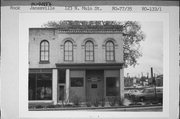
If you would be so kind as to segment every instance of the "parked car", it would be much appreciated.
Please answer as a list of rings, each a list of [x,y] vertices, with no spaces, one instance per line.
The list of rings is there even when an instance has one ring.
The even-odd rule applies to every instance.
[[[126,98],[130,98],[131,96],[132,95],[136,93],[137,93],[141,92],[143,88],[130,88],[132,89],[125,90],[124,94]]]
[[[156,87],[152,87],[150,88],[145,88],[141,91],[137,93],[135,93],[131,95],[131,99],[134,101],[142,101],[140,102],[149,101],[157,101],[162,102],[163,96],[163,88],[162,87],[158,87],[154,88]]]

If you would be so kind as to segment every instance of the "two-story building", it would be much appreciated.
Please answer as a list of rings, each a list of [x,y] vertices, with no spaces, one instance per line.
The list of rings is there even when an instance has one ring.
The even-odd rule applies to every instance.
[[[59,103],[63,100],[69,101],[70,103],[74,96],[79,97],[82,101],[98,99],[102,98],[106,98],[110,96],[120,96],[123,100],[124,94],[124,78],[123,67],[124,63],[123,58],[123,36],[121,31],[108,29],[76,29],[66,29],[66,30],[55,28],[30,28],[29,31],[29,86],[29,102],[51,102],[55,104]]]

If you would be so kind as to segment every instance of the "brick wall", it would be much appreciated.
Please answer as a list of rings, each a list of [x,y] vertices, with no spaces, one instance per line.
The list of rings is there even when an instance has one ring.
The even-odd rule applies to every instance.
[[[118,34],[107,33],[99,34],[83,34],[73,33],[71,34],[63,33],[57,30],[49,28],[44,29],[34,28],[29,30],[29,67],[32,68],[55,68],[55,64],[58,63],[87,63],[85,60],[85,53],[84,44],[85,39],[89,38],[93,39],[93,40],[95,44],[95,50],[94,48],[95,54],[95,61],[92,63],[106,63],[105,54],[105,47],[102,45],[105,43],[106,39],[110,38],[115,40],[115,59],[117,63],[122,63],[123,61],[123,45],[122,34],[118,33]],[[39,63],[40,59],[40,42],[43,40],[48,40],[48,41],[50,45],[50,63],[46,64],[41,64]],[[74,43],[74,58],[73,62],[65,62],[64,59],[64,53],[63,48],[64,42],[66,38],[72,39]]]

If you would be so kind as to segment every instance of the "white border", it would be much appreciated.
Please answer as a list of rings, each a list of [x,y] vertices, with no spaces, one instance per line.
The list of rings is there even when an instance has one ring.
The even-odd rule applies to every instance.
[[[27,117],[34,118],[32,117],[51,118],[56,118],[58,117],[65,118],[69,117],[74,118],[114,118],[125,117],[148,118],[154,118],[169,117],[169,78],[170,80],[169,73],[169,15],[166,13],[112,13],[23,13],[19,14],[19,116],[22,117]],[[163,112],[103,112],[81,111],[28,111],[28,77],[28,53],[29,27],[33,27],[28,24],[29,19],[27,19],[29,15],[37,19],[39,18],[42,19],[45,17],[50,19],[54,17],[59,17],[59,20],[110,20],[125,21],[129,20],[138,21],[147,21],[151,22],[155,21],[159,21],[163,22],[163,61],[164,59],[163,66],[164,82],[164,87],[166,87],[164,91],[163,100],[164,104],[163,105]]]

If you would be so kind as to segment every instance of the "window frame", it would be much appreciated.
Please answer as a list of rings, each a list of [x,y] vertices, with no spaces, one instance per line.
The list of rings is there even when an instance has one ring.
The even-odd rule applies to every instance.
[[[106,61],[115,61],[115,45],[113,41],[107,41],[105,45],[105,53]],[[108,50],[107,44],[109,43],[112,43],[113,47],[112,45],[113,49],[114,50]],[[113,54],[112,58],[113,56],[113,60],[109,60],[111,59],[111,55],[106,54],[108,53],[113,53]]]
[[[42,40],[40,43],[40,51],[39,49],[40,53],[40,63],[49,63],[50,57],[50,45],[48,40]],[[47,58],[49,59],[46,60],[42,60],[42,53],[46,53],[47,52],[48,53],[48,57]],[[46,52],[45,47],[46,46],[42,46],[42,42],[43,44],[44,42],[48,44],[48,49]],[[43,51],[42,49],[41,51],[42,47],[44,47]],[[45,59],[45,55],[44,54],[44,59]]]
[[[69,40],[68,40],[64,42],[64,50],[63,48],[64,52],[64,61],[73,61],[74,59],[74,51],[73,42]],[[66,52],[70,53],[69,52],[71,51],[67,50],[67,52],[65,49],[67,41],[68,42],[72,44],[72,49],[71,50],[72,54],[72,58],[73,59],[69,60],[69,54],[68,56],[68,60],[66,60],[65,55],[66,57]]]
[[[85,42],[85,61],[94,61],[94,42],[90,40],[89,40]],[[91,50],[87,50],[87,45],[88,41],[90,43],[92,43],[92,52]],[[87,58],[87,54],[86,56],[87,52],[90,54],[91,53],[93,53],[92,58],[92,60],[88,60]],[[89,59],[91,59],[91,55],[88,55],[89,57]]]

